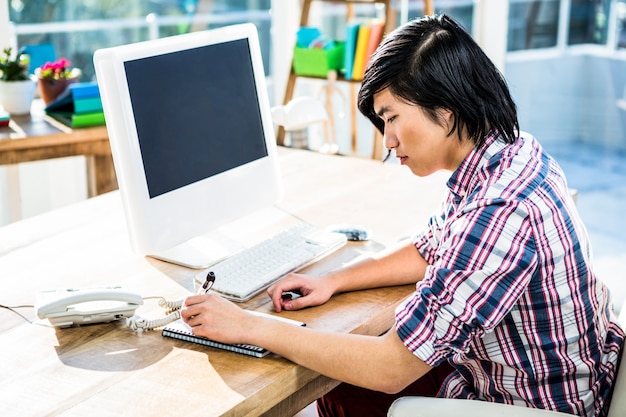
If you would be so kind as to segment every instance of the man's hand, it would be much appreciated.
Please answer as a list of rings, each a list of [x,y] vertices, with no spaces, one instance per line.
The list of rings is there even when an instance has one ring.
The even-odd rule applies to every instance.
[[[247,339],[248,332],[247,330],[254,318],[254,315],[248,313],[233,303],[217,295],[193,295],[186,298],[181,309],[181,319],[190,326],[195,335],[202,336],[225,343],[250,343]]]
[[[279,312],[283,310],[297,310],[323,304],[329,300],[334,293],[334,288],[331,284],[330,280],[325,277],[311,276],[291,273],[282,279],[268,288],[267,293],[271,298],[276,311]],[[297,297],[292,297],[290,293],[294,293],[300,295]]]

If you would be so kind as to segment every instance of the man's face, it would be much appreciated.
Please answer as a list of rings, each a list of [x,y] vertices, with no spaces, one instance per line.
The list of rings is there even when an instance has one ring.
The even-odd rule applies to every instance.
[[[408,166],[414,174],[421,177],[429,175],[441,169],[452,171],[456,169],[472,148],[470,141],[460,142],[456,133],[450,136],[448,134],[453,123],[452,114],[449,110],[441,109],[439,113],[440,124],[433,121],[420,106],[408,103],[397,98],[387,88],[374,95],[374,109],[384,123],[384,145],[389,149],[395,149],[395,153],[401,164]]]

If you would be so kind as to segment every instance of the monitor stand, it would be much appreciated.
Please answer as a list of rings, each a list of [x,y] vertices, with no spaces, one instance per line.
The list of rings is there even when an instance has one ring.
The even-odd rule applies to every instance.
[[[196,269],[203,269],[211,266],[242,249],[241,244],[230,241],[224,241],[221,239],[213,239],[206,236],[200,236],[189,240],[171,248],[155,254],[149,254],[150,257],[189,268]]]

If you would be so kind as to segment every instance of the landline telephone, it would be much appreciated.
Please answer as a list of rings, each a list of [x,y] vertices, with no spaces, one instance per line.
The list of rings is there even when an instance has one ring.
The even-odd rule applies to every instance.
[[[38,293],[35,307],[38,317],[42,319],[48,319],[51,324],[57,327],[64,328],[79,325],[102,323],[125,319],[127,327],[135,331],[150,330],[164,326],[180,318],[180,309],[184,299],[169,301],[161,297],[151,297],[159,299],[158,306],[167,309],[165,317],[149,320],[135,315],[135,311],[144,301],[140,295],[126,291],[121,286],[107,286],[105,287],[75,288],[49,290]]]
[[[144,301],[140,295],[126,291],[119,286],[104,286],[106,287],[73,288],[42,291],[38,293],[35,307],[38,317],[42,319],[48,319],[52,325],[63,328],[78,325],[110,322],[115,320],[126,319],[127,327],[135,331],[149,330],[164,326],[180,318],[180,309],[183,303],[183,299],[172,301],[159,297],[159,306],[167,309],[166,316],[158,319],[148,320],[135,315],[135,311]],[[213,274],[209,273],[199,293],[207,293],[215,279]]]
[[[149,330],[165,326],[163,330],[163,336],[174,338],[258,357],[266,356],[270,351],[258,346],[239,344],[234,345],[221,343],[199,336],[194,335],[180,319],[180,310],[184,300],[168,301],[159,296],[159,306],[168,309],[166,316],[158,319],[148,320],[135,315],[135,310],[142,304],[144,299],[139,295],[124,290],[118,286],[82,288],[73,288],[57,290],[42,291],[38,294],[35,309],[40,319],[48,319],[52,325],[62,328],[78,325],[101,323],[125,319],[127,327],[135,331]],[[250,311],[250,313],[267,317],[305,327],[305,323],[260,312]],[[216,276],[210,273],[198,293],[208,293]]]
[[[35,307],[38,317],[42,319],[48,319],[52,325],[63,328],[78,325],[108,322],[132,317],[139,306],[143,304],[143,299],[140,295],[126,291],[118,286],[106,286],[108,287],[74,288],[50,290],[45,290],[38,293]]]

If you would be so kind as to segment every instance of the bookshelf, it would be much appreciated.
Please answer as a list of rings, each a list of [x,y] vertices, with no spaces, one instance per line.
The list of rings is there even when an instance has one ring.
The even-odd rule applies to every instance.
[[[346,7],[346,22],[355,17],[354,4],[370,4],[373,6],[382,4],[384,7],[384,24],[383,35],[394,29],[396,25],[395,18],[395,11],[392,5],[392,0],[345,0],[341,1],[335,0],[303,0],[300,19],[300,27],[307,26],[309,21],[309,14],[311,6],[313,2],[326,2],[336,4],[345,3]],[[349,92],[350,96],[349,100],[350,110],[351,140],[352,152],[356,154],[357,148],[357,131],[356,86],[361,80],[351,80],[347,79],[339,73],[336,81],[349,83]],[[296,74],[294,70],[292,60],[291,64],[283,104],[287,104],[293,97],[297,79],[300,78],[310,78],[323,80],[327,78],[314,76]],[[379,132],[375,130],[375,136],[372,154],[372,158],[379,158],[382,153],[382,137]],[[283,127],[279,125],[277,133],[277,145],[284,145],[285,131]]]

